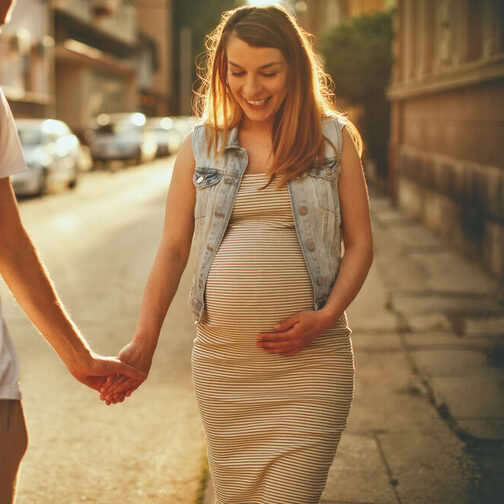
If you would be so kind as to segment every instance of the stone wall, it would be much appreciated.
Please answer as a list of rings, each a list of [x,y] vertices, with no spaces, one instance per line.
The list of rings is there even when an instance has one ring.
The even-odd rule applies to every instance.
[[[504,168],[465,160],[415,147],[404,145],[399,148],[398,161],[398,202],[409,214],[423,220],[427,226],[439,233],[446,241],[467,255],[483,262],[486,268],[504,279]]]

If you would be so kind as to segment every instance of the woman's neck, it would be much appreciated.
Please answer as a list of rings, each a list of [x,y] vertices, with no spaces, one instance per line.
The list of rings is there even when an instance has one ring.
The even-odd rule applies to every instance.
[[[248,134],[252,134],[255,136],[263,136],[271,138],[272,137],[274,121],[266,121],[262,122],[250,121],[245,117],[240,124],[240,130]]]

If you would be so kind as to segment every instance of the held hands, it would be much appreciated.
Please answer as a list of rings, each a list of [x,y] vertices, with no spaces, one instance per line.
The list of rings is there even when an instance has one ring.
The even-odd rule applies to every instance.
[[[146,379],[151,366],[152,360],[153,352],[146,350],[144,346],[133,340],[128,344],[119,352],[118,357],[122,362],[132,366],[142,372],[142,377],[137,377],[131,376],[124,373],[113,376],[109,376],[100,387],[100,398],[108,405],[123,401],[125,397],[129,397],[133,391],[137,389],[140,385]]]
[[[258,335],[256,345],[268,353],[277,354],[281,356],[292,356],[300,352],[325,331],[333,326],[333,319],[322,310],[316,311],[310,310],[297,313],[289,318],[282,321],[274,326],[276,332],[268,333],[262,333]]]
[[[145,373],[125,363],[114,357],[103,357],[90,352],[85,359],[82,359],[73,365],[69,365],[69,371],[77,380],[93,389],[98,390],[104,385],[108,377],[118,375],[124,376],[134,380],[144,380],[146,376]]]

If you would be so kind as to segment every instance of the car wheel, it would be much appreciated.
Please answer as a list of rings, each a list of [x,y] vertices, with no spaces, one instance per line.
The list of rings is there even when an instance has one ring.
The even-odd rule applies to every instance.
[[[74,177],[68,182],[68,187],[69,189],[73,189],[77,186],[78,180],[78,171],[79,170],[75,169]]]
[[[48,188],[48,183],[47,179],[48,177],[46,169],[45,168],[41,170],[39,175],[37,189],[35,194],[38,196],[41,196],[47,192]]]
[[[141,148],[138,148],[138,149],[133,159],[133,160],[134,165],[138,165],[137,166],[141,164],[145,161],[143,153]]]

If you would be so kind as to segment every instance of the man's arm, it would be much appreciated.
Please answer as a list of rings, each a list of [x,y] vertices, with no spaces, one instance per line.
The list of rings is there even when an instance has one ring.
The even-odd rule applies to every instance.
[[[143,379],[146,375],[114,358],[99,357],[94,354],[66,312],[57,294],[45,268],[21,221],[14,194],[8,177],[0,178],[0,272],[19,304],[34,324],[55,350],[72,375],[78,380],[94,389],[99,389],[108,375],[121,374],[137,379]]]

